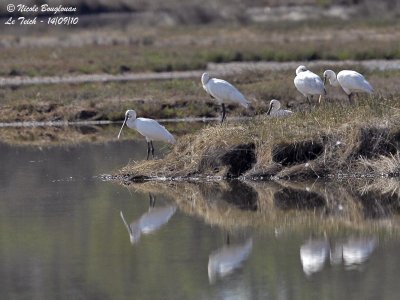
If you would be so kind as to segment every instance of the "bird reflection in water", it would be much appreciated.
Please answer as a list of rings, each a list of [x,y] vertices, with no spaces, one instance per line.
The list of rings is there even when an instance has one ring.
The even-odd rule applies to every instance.
[[[208,274],[210,283],[214,283],[217,278],[222,278],[233,273],[237,269],[241,267],[243,262],[247,259],[251,252],[253,243],[252,238],[247,239],[245,242],[238,244],[231,245],[229,241],[229,235],[227,238],[227,244],[221,248],[216,250],[210,254],[208,264]]]
[[[376,248],[378,243],[377,237],[351,237],[343,242],[329,242],[328,239],[310,239],[300,247],[300,257],[304,272],[307,276],[322,270],[329,253],[330,263],[332,265],[340,265],[342,262],[348,269],[352,269],[356,266],[360,265],[367,261]]]
[[[149,194],[150,201],[149,210],[145,213],[138,219],[129,224],[124,217],[124,216],[121,210],[120,214],[122,219],[129,233],[130,241],[132,245],[138,242],[142,234],[148,234],[154,232],[159,229],[169,221],[174,214],[176,210],[176,205],[170,205],[158,207],[155,207],[155,197],[151,194]]]
[[[331,264],[338,264],[343,261],[344,265],[350,268],[363,263],[368,260],[368,259],[377,247],[378,242],[377,238],[373,237],[358,237],[349,237],[346,242],[342,243],[337,243],[332,251],[331,249]]]
[[[307,275],[311,275],[311,274],[322,270],[324,266],[327,257],[329,253],[329,244],[327,239],[310,239],[300,247],[300,255],[301,261],[303,268],[304,273]]]

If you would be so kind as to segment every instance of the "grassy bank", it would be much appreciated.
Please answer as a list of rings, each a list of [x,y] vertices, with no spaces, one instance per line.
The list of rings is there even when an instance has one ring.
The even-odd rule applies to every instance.
[[[350,174],[374,172],[379,176],[382,171],[379,161],[389,160],[393,167],[384,171],[386,175],[394,173],[399,167],[397,152],[400,147],[400,104],[397,97],[376,97],[360,98],[356,105],[352,106],[326,102],[309,112],[298,112],[289,118],[270,118],[266,116],[259,116],[248,122],[237,124],[228,123],[221,126],[210,126],[196,133],[179,138],[177,144],[167,156],[162,160],[140,162],[126,166],[120,173],[129,175],[132,180],[159,177],[184,178],[215,176],[234,178],[241,176],[254,179],[285,178],[298,179],[333,176],[342,173]]]

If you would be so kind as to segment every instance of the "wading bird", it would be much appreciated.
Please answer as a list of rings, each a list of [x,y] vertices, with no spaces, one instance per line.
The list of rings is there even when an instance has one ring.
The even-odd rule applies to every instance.
[[[353,103],[352,97],[354,93],[360,92],[364,92],[370,94],[374,92],[373,88],[369,82],[365,79],[363,75],[355,71],[349,70],[342,70],[336,75],[334,71],[330,70],[326,70],[323,74],[324,78],[324,86],[328,78],[331,85],[335,87],[341,87],[347,95],[350,103]]]
[[[226,81],[221,79],[214,78],[210,78],[209,73],[203,73],[201,79],[202,84],[204,89],[212,98],[216,99],[218,103],[222,104],[222,112],[221,125],[226,117],[226,112],[225,103],[232,103],[239,104],[246,108],[250,107],[249,106],[249,102],[245,98],[242,93],[237,90],[233,85]]]
[[[127,229],[130,237],[130,241],[132,245],[138,242],[142,234],[149,234],[156,231],[164,225],[169,221],[176,211],[176,206],[172,205],[165,206],[159,207],[154,207],[155,203],[155,198],[150,193],[150,206],[148,212],[144,213],[140,218],[129,224],[128,224],[121,210],[120,214],[121,218]]]
[[[326,95],[326,91],[324,87],[324,84],[320,77],[314,73],[310,71],[304,66],[300,65],[296,70],[296,76],[294,80],[294,84],[298,91],[306,97],[310,106],[312,99],[313,95],[320,95],[319,102],[320,102],[322,95]]]
[[[281,109],[281,104],[279,100],[274,99],[270,101],[270,105],[268,111],[267,110],[267,115],[269,115],[273,117],[282,117],[290,115],[294,113],[290,110]]]
[[[118,135],[118,139],[119,139],[123,128],[125,124],[130,128],[135,129],[142,135],[146,138],[147,144],[147,160],[151,151],[153,157],[154,159],[154,147],[152,141],[164,141],[175,145],[175,140],[173,136],[165,127],[161,125],[156,121],[152,119],[144,118],[137,118],[135,110],[127,110],[125,114],[125,119],[121,128]]]

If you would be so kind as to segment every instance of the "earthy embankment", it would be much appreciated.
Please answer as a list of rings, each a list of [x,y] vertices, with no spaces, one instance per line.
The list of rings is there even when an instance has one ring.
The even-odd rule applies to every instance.
[[[242,178],[258,180],[266,180],[271,178],[302,179],[347,176],[396,176],[400,170],[400,161],[398,153],[400,146],[400,104],[397,97],[375,97],[360,99],[355,106],[348,105],[342,106],[335,103],[324,103],[310,112],[298,112],[288,118],[271,118],[267,116],[258,116],[247,122],[209,126],[194,134],[190,134],[178,139],[178,143],[164,159],[132,163],[121,170],[120,174],[124,180],[137,181],[165,179],[178,180],[189,180],[213,178]]]
[[[305,229],[319,230],[321,234],[326,233],[333,234],[344,229],[361,232],[370,231],[381,231],[387,233],[399,232],[399,224],[395,217],[399,213],[398,193],[399,184],[397,180],[391,179],[384,182],[371,184],[359,181],[349,185],[338,182],[322,182],[304,183],[283,181],[261,182],[245,182],[237,180],[230,181],[189,183],[165,182],[161,183],[149,182],[132,184],[128,188],[136,191],[153,194],[158,199],[170,198],[178,205],[179,209],[190,215],[203,219],[206,223],[232,231],[248,228],[259,228],[265,230],[273,230],[278,234],[283,234],[287,231],[301,231]],[[381,189],[385,186],[391,188]]]

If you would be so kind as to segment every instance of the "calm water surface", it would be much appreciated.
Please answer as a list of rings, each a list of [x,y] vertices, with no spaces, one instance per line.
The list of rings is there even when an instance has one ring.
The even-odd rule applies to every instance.
[[[114,183],[103,182],[98,175],[120,168],[130,161],[144,158],[146,144],[142,142],[126,141],[101,144],[83,144],[78,146],[45,148],[31,147],[17,147],[0,144],[2,166],[0,170],[0,243],[0,299],[398,299],[400,288],[398,281],[400,274],[400,242],[396,234],[384,235],[378,233],[358,234],[350,230],[333,235],[317,233],[317,229],[287,231],[281,234],[276,230],[247,228],[232,230],[213,225],[200,216],[187,215],[170,197],[144,192],[134,192]]]

